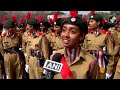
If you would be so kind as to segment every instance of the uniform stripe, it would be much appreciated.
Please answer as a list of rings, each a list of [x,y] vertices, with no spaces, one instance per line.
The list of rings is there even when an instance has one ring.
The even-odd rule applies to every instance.
[[[100,68],[102,68],[100,67],[105,68],[105,62],[103,56],[103,52],[102,51],[98,51],[98,59],[97,57],[98,61],[98,66],[99,64]]]
[[[77,58],[80,52],[79,46],[78,48],[71,49],[69,48],[66,49],[66,53],[68,57],[69,57],[71,62],[73,62],[76,58],[76,56]]]

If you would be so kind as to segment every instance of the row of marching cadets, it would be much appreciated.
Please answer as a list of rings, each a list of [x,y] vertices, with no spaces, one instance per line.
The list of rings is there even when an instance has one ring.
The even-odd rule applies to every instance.
[[[43,66],[46,59],[50,59],[50,55],[51,55],[54,50],[54,52],[56,51],[63,48],[63,43],[62,45],[60,36],[61,28],[61,24],[64,19],[60,18],[58,18],[58,13],[55,12],[54,16],[54,20],[50,18],[49,21],[47,21],[43,20],[41,16],[31,17],[31,13],[29,12],[28,12],[25,17],[25,21],[22,17],[18,21],[18,23],[15,16],[13,14],[10,19],[3,17],[0,26],[1,30],[0,41],[1,42],[0,47],[0,70],[0,78],[3,79],[40,79],[42,75],[43,71]]]
[[[119,36],[119,24],[120,20],[118,16],[118,23],[113,24],[109,24],[102,16],[92,11],[89,20],[85,18],[78,16],[78,11],[70,11],[70,16],[67,18],[58,18],[58,13],[56,12],[54,13],[54,17],[52,20],[51,18],[47,21],[43,20],[42,16],[31,17],[31,13],[29,11],[26,15],[24,20],[21,18],[17,21],[14,15],[13,17],[12,15],[11,19],[6,19],[8,18],[4,17],[3,18],[0,25],[1,30],[0,41],[0,60],[0,78],[3,79],[40,79],[44,77],[45,75],[43,66],[46,60],[53,60],[54,56],[58,54],[60,55],[60,62],[64,65],[59,73],[54,73],[52,80],[53,79],[111,79],[115,78],[116,79],[120,77],[119,72]]]

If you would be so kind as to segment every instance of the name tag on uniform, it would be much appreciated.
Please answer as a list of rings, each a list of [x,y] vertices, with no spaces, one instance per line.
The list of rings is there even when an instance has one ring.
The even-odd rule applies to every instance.
[[[46,69],[57,72],[61,72],[61,70],[63,65],[64,64],[60,63],[50,60],[46,60],[44,65],[43,68]]]

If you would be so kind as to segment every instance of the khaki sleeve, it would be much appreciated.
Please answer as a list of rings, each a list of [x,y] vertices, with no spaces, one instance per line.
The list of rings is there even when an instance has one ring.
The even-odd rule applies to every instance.
[[[1,40],[0,41],[1,45],[0,43],[0,52],[2,55],[3,56],[4,56],[4,52],[3,41],[2,43],[3,38],[1,36],[0,38]]]
[[[111,35],[107,35],[105,39],[105,43],[107,48],[107,54],[112,56],[113,54],[113,39]]]
[[[114,76],[113,80],[114,79],[120,79],[120,59],[117,64],[116,69]]]
[[[109,35],[107,38],[107,42],[106,40],[107,44],[106,42],[107,46],[108,57],[108,61],[106,73],[107,73],[111,74],[113,70],[114,62],[114,58],[113,53],[114,55],[113,50],[113,38]]]
[[[25,53],[26,51],[26,45],[27,43],[24,35],[23,33],[22,40],[22,49]]]
[[[28,49],[26,53],[27,54],[26,59],[26,63],[28,66],[29,62],[29,59],[31,55],[31,51],[30,47],[26,48]]]
[[[106,69],[107,67],[106,73],[112,74],[111,73],[113,72],[114,62],[114,56],[109,56],[108,60],[109,58],[107,66]]]
[[[99,67],[96,59],[94,59],[90,65],[90,67],[88,75],[88,79],[97,79],[97,77],[98,67]]]
[[[47,38],[45,37],[47,36],[44,36],[40,39],[42,39],[41,42],[42,40],[41,45],[42,53],[45,59],[45,60],[50,58],[49,51],[49,42]]]
[[[87,49],[87,37],[86,35],[84,41],[82,45],[83,45],[83,48]]]
[[[120,40],[119,40],[117,32],[116,31],[113,35],[113,37],[114,49],[113,55],[116,55],[118,52],[120,48]]]

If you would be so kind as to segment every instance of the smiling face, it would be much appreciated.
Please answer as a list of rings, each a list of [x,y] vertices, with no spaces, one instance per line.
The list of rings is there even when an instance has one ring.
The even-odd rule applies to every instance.
[[[61,38],[62,38],[63,45],[68,48],[76,48],[79,44],[80,38],[83,38],[83,35],[80,34],[80,30],[78,26],[69,24],[64,24],[62,28]]]

